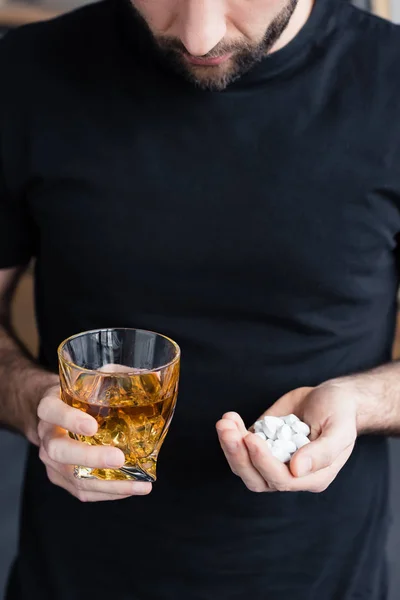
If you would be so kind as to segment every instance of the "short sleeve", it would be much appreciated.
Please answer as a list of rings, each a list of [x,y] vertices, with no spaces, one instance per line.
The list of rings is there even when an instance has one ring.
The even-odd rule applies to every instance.
[[[27,264],[34,253],[33,243],[34,239],[33,225],[30,218],[24,191],[26,187],[21,158],[22,149],[19,141],[24,138],[20,106],[18,106],[20,95],[15,88],[15,75],[16,67],[13,60],[13,53],[8,44],[8,34],[0,42],[0,79],[1,83],[0,102],[0,268],[5,268],[23,265]],[[11,187],[9,179],[12,171],[13,184]]]
[[[33,248],[33,232],[29,217],[21,202],[11,196],[6,186],[2,164],[0,161],[0,268],[7,268],[27,264],[34,253]]]

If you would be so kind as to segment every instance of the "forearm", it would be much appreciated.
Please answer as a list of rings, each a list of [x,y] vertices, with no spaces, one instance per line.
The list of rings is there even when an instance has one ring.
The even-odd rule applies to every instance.
[[[37,406],[46,390],[58,381],[57,376],[37,366],[27,353],[22,349],[5,322],[1,320],[0,325],[0,423],[22,433],[33,443],[37,443]]]
[[[382,433],[386,435],[400,436],[400,362],[396,361],[364,373],[338,379],[331,382],[341,387],[345,393],[349,395],[349,400],[355,400],[357,407],[357,429],[359,434],[374,433]]]

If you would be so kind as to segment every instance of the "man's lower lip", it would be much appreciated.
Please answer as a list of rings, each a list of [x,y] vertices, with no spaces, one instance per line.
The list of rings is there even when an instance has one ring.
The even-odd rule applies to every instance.
[[[189,55],[185,55],[187,59],[191,64],[199,66],[217,66],[225,62],[230,58],[231,58],[232,54],[231,53],[218,57],[210,58],[206,58],[196,57]]]

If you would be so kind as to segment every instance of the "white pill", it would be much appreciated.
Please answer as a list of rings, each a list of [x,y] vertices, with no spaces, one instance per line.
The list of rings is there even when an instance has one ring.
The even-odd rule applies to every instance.
[[[306,436],[310,435],[310,427],[305,423],[301,421],[297,421],[299,422],[296,422],[291,425],[292,429],[295,433],[302,434]]]
[[[291,456],[289,452],[285,452],[283,449],[273,446],[275,447],[272,447],[271,451],[274,457],[278,459],[280,462],[285,463],[290,461]]]
[[[284,421],[281,418],[273,416],[265,416],[264,419],[263,419],[266,424],[271,426],[275,426],[275,429],[277,429],[282,426],[284,425]]]
[[[269,448],[272,449],[274,442],[272,440],[268,439],[266,441]]]
[[[260,431],[261,432],[256,432],[255,435],[256,435],[262,439],[262,440],[266,441],[266,439],[267,439],[265,434],[264,433]]]
[[[281,440],[279,439],[275,441],[274,440],[273,445],[274,447],[279,448],[283,450],[292,454],[297,451],[297,447],[296,445],[293,441],[289,440]]]
[[[290,426],[286,424],[284,424],[279,430],[277,433],[277,438],[280,440],[287,440],[285,441],[291,440],[293,434],[292,430]]]
[[[271,416],[267,416],[263,418],[264,425],[263,432],[271,439],[276,439],[276,435],[278,430],[284,425],[284,421],[279,418]]]
[[[276,438],[276,430],[274,430],[269,427],[264,423],[263,422],[262,431],[262,432],[266,435],[267,439],[275,440]]]
[[[296,434],[292,437],[292,441],[296,446],[297,449],[299,449],[306,445],[310,443],[310,440],[304,435],[300,433],[297,434]]]
[[[282,418],[287,425],[291,425],[296,422],[300,420],[296,415],[292,414],[288,415],[283,417]]]
[[[263,431],[263,421],[257,421],[254,425],[254,429],[255,433],[258,433]]]
[[[276,423],[272,421],[267,421],[265,417],[262,423],[262,430],[268,439],[270,439],[275,440],[277,436],[277,430]]]
[[[275,420],[270,417],[264,417],[263,421],[264,429],[265,430],[266,429],[271,432],[275,434],[277,429],[277,424]]]

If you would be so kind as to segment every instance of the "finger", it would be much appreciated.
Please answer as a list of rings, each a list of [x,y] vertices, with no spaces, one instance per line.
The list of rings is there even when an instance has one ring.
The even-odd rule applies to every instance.
[[[250,458],[257,469],[267,482],[270,488],[283,492],[296,492],[303,491],[317,493],[324,491],[332,482],[347,461],[351,453],[351,449],[347,449],[339,456],[335,462],[328,467],[310,475],[303,477],[294,477],[286,465],[275,459],[265,446],[263,441],[253,434],[249,434],[245,439],[245,443],[249,450]]]
[[[104,365],[97,369],[97,371],[105,373],[132,373],[133,369],[132,367],[116,363],[108,363]]]
[[[152,484],[149,482],[143,482],[131,480],[119,481],[118,480],[112,481],[101,480],[96,478],[90,479],[76,478],[73,474],[72,476],[75,488],[88,493],[100,493],[104,495],[120,496],[131,495],[148,495],[152,490]]]
[[[256,435],[252,433],[248,433],[244,439],[245,446],[247,447],[250,460],[253,466],[270,488],[280,491],[290,491],[291,483],[294,478],[291,474],[287,466],[273,456],[265,442]]]
[[[89,415],[75,408],[71,407],[62,401],[54,392],[45,396],[40,403],[37,412],[39,419],[51,424],[59,426],[74,433],[92,437],[97,431],[97,423],[95,419]]]
[[[225,419],[233,421],[237,425],[238,429],[241,434],[246,435],[247,433],[247,429],[245,425],[243,420],[239,414],[235,412],[228,412],[223,415],[222,419],[225,420]]]
[[[228,419],[223,419],[217,423],[217,431],[222,449],[230,467],[233,473],[241,478],[248,489],[255,492],[259,492],[268,491],[268,486],[262,477],[252,465],[247,449],[244,444],[243,437],[239,432],[237,425]]]
[[[125,457],[122,451],[116,447],[95,445],[91,445],[74,440],[67,435],[64,430],[53,426],[46,431],[42,439],[42,445],[50,459],[56,463],[66,464],[70,465],[77,464],[87,467],[96,468],[119,468],[123,466],[125,462]]]
[[[223,449],[228,451],[230,454],[234,454],[238,450],[242,437],[240,433],[236,424],[232,421],[228,419],[222,419],[216,423],[216,427],[218,435],[220,441],[223,445]]]
[[[302,477],[326,468],[333,464],[344,451],[354,445],[355,436],[349,435],[348,428],[344,428],[341,422],[333,422],[325,426],[320,436],[314,441],[297,451],[292,458],[290,465],[291,472],[297,477]]]
[[[306,491],[314,493],[320,493],[326,490],[336,477],[347,461],[351,453],[352,449],[346,449],[330,466],[304,477],[294,477],[292,480],[292,491]]]
[[[52,483],[66,490],[71,494],[83,502],[89,502],[118,500],[134,496],[148,495],[152,489],[151,483],[127,481],[104,481],[96,479],[76,479],[73,475],[73,467],[69,467],[69,476],[64,476],[55,468],[49,466],[47,469],[48,477]]]

